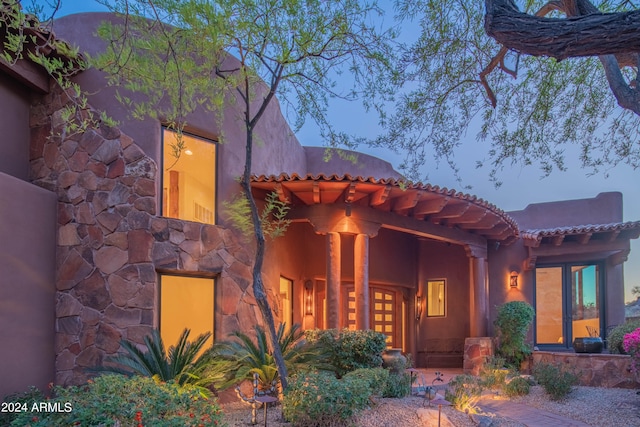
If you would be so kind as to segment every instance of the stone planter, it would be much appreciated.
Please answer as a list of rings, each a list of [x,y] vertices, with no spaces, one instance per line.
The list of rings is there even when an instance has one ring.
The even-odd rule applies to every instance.
[[[603,349],[603,341],[601,337],[579,337],[574,339],[573,346],[575,353],[601,353]]]
[[[383,351],[382,355],[383,363],[383,367],[389,369],[392,373],[399,374],[404,371],[406,367],[406,363],[407,359],[402,353],[402,349],[398,348],[391,348]]]

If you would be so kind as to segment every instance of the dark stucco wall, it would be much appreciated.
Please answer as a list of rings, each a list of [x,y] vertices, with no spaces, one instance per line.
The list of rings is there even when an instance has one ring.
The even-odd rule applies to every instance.
[[[34,385],[45,391],[48,383],[54,380],[55,284],[56,198],[54,193],[0,172],[0,344],[0,399],[13,392],[26,391],[29,386]]]

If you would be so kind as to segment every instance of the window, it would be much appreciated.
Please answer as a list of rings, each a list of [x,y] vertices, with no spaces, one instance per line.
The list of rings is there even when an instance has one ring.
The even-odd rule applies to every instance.
[[[537,267],[535,276],[536,282],[535,294],[536,318],[536,344],[570,348],[573,338],[595,335],[600,337],[603,314],[602,279],[602,267],[597,264],[561,264],[563,265]]]
[[[189,328],[191,332],[188,339],[193,340],[199,335],[206,332],[214,333],[214,289],[215,280],[211,278],[202,278],[171,275],[160,275],[160,333],[166,348],[171,345],[175,345],[180,335],[185,328]],[[210,345],[213,341],[209,340],[206,345]]]
[[[292,306],[293,302],[292,295],[293,285],[293,281],[281,276],[280,279],[280,301],[282,309],[281,314],[281,322],[286,323],[286,328],[288,329],[292,326],[293,322],[293,313]]]
[[[427,317],[444,317],[445,315],[446,299],[445,280],[431,280],[427,282],[427,299],[426,303],[427,309]]]
[[[183,133],[182,142],[179,143],[175,131],[164,128],[163,135],[162,216],[212,224],[215,224],[215,206],[216,146],[214,142]]]

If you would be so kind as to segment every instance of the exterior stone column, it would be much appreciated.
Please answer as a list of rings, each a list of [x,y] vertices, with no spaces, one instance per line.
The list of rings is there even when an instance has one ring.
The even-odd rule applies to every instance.
[[[361,330],[365,330],[370,329],[369,290],[369,279],[368,275],[369,265],[369,236],[365,234],[356,234],[354,242],[354,277],[356,304],[356,329]]]
[[[469,258],[470,286],[470,337],[483,337],[487,336],[488,330],[488,310],[487,306],[488,300],[488,296],[486,274],[486,248],[476,247],[470,245],[465,247]]]
[[[326,293],[326,299],[327,321],[326,328],[331,329],[338,329],[341,327],[340,316],[341,311],[340,290],[341,268],[341,242],[340,233],[336,232],[329,232],[327,242],[327,270]]]

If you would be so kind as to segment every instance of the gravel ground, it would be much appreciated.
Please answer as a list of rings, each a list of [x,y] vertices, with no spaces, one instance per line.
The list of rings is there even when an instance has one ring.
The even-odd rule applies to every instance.
[[[540,386],[533,386],[528,396],[513,399],[513,401],[582,421],[594,427],[640,426],[640,399],[635,390],[594,388],[595,387],[576,387],[565,401],[555,402],[549,400]],[[370,409],[363,411],[355,420],[354,426],[373,427],[422,427],[426,425],[420,414],[427,406],[423,398],[413,396],[400,399],[377,399]],[[223,405],[225,420],[229,427],[237,427],[250,425],[251,411],[249,406],[243,403],[236,402]],[[443,407],[442,411],[454,427],[475,427],[479,420],[476,416],[473,420],[466,414],[457,411],[449,407]],[[280,407],[269,407],[268,412],[268,425],[274,427],[292,425],[283,421]],[[491,419],[494,427],[524,427],[522,423],[492,414],[483,414]],[[258,411],[258,425],[263,425],[263,411],[261,407]]]

